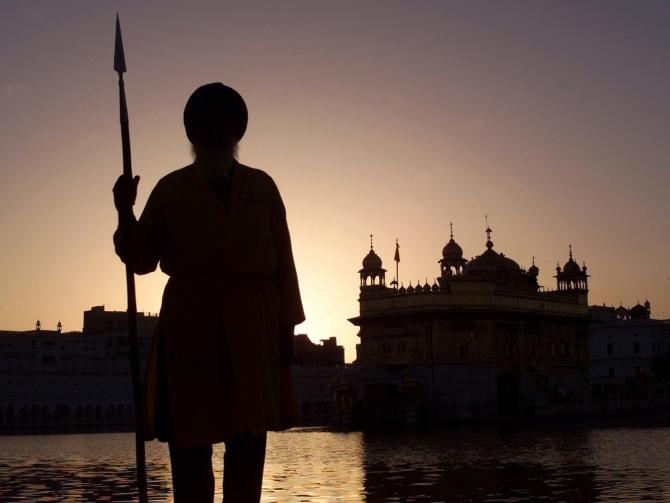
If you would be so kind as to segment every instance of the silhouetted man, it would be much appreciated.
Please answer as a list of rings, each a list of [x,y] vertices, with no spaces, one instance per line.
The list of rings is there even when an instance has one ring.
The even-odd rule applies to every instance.
[[[158,265],[170,277],[165,287],[157,332],[154,336],[145,375],[147,437],[169,442],[175,502],[211,502],[213,498],[212,444],[223,441],[226,445],[224,460],[224,496],[226,502],[251,502],[260,500],[267,430],[282,430],[296,424],[297,411],[288,370],[292,358],[294,326],[304,318],[283,202],[273,179],[263,171],[245,166],[235,160],[238,143],[247,128],[247,108],[241,96],[233,89],[217,82],[200,87],[190,96],[184,111],[184,125],[196,159],[192,164],[162,177],[153,190],[138,221],[132,213],[139,178],[120,177],[114,187],[114,201],[119,214],[119,226],[113,237],[117,253],[125,263],[130,260],[137,275],[154,271]]]

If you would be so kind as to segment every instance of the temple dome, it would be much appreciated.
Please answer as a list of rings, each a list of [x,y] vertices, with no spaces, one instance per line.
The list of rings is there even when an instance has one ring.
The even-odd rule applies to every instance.
[[[448,261],[456,259],[457,260],[463,258],[463,251],[461,247],[452,237],[443,249],[442,254],[444,259]]]
[[[577,263],[578,262],[574,261],[572,257],[570,257],[563,267],[563,273],[571,275],[572,274],[580,274],[582,271],[580,267]]]
[[[370,249],[369,253],[365,256],[362,262],[363,269],[371,270],[380,269],[382,268],[382,261],[380,257],[375,253],[373,249]]]
[[[375,252],[373,248],[372,233],[370,236],[370,249],[368,253],[362,260],[362,269],[359,269],[361,294],[367,294],[385,287],[385,275],[386,271],[382,266],[382,260]]]
[[[491,239],[491,229],[487,222],[486,235],[487,233],[486,251],[465,264],[464,270],[464,274],[475,274],[502,277],[522,274],[521,266],[513,260],[493,250],[493,243]]]
[[[473,274],[504,275],[520,273],[522,268],[513,260],[503,255],[496,252],[490,247],[484,253],[468,262],[465,266],[464,274]]]
[[[630,309],[629,314],[630,318],[636,320],[643,320],[648,318],[648,312],[646,308],[642,305],[638,303]]]
[[[564,264],[563,269],[563,274],[569,276],[574,275],[579,276],[582,272],[586,271],[586,267],[584,265],[584,271],[580,267],[577,263],[573,258],[572,249],[572,245],[569,245],[569,260]]]
[[[629,310],[624,307],[621,304],[615,311],[617,318],[621,319],[625,319],[629,317]]]
[[[535,264],[535,258],[533,255],[532,260],[532,264],[528,269],[527,273],[533,278],[537,278],[539,274],[539,269]]]
[[[463,251],[460,245],[454,240],[453,231],[453,223],[450,223],[450,239],[443,249],[442,253],[444,262],[449,262],[460,261],[463,257]]]

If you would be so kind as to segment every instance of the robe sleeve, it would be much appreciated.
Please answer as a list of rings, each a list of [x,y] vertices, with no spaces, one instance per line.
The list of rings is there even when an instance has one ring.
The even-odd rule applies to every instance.
[[[289,231],[286,216],[286,211],[280,194],[274,182],[272,182],[274,195],[272,209],[272,231],[277,263],[277,277],[280,299],[280,324],[284,326],[293,326],[303,322],[305,318],[299,288],[298,279],[293,256]]]
[[[165,221],[164,208],[161,201],[160,182],[151,193],[139,220],[133,222],[130,228],[118,227],[114,234],[113,239],[116,253],[125,264],[129,258],[132,258],[133,269],[136,274],[146,274],[154,271],[161,257],[165,233]]]

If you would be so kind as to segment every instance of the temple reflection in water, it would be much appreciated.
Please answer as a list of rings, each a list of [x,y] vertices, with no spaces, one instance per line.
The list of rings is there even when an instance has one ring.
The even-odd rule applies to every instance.
[[[357,373],[349,379],[343,378],[335,390],[342,423],[366,427],[381,423],[439,422],[450,418],[548,412],[582,401],[588,387],[589,356],[588,343],[588,277],[586,265],[580,267],[569,249],[569,258],[563,267],[556,266],[556,290],[546,290],[538,284],[539,268],[534,264],[525,271],[515,261],[494,249],[491,229],[487,225],[485,251],[468,262],[452,233],[439,261],[439,275],[432,284],[399,285],[397,279],[386,285],[386,271],[372,244],[360,270],[360,314],[350,320],[359,330],[360,342],[357,346]]]

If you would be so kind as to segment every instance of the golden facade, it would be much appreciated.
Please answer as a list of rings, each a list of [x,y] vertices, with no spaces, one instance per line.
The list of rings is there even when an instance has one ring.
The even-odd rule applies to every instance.
[[[556,290],[546,291],[537,282],[539,270],[534,264],[527,270],[522,269],[515,261],[494,250],[490,228],[487,228],[486,251],[469,261],[464,259],[461,247],[451,238],[444,248],[440,262],[440,275],[433,284],[398,287],[397,278],[387,287],[381,260],[371,246],[360,271],[360,315],[349,320],[359,327],[360,342],[357,346],[357,364],[361,366],[356,391],[361,410],[393,417],[435,416],[533,413],[582,402],[589,366],[588,335],[588,277],[586,266],[580,267],[573,258],[571,248],[569,259],[563,267],[556,267]],[[376,400],[389,403],[369,404]]]

